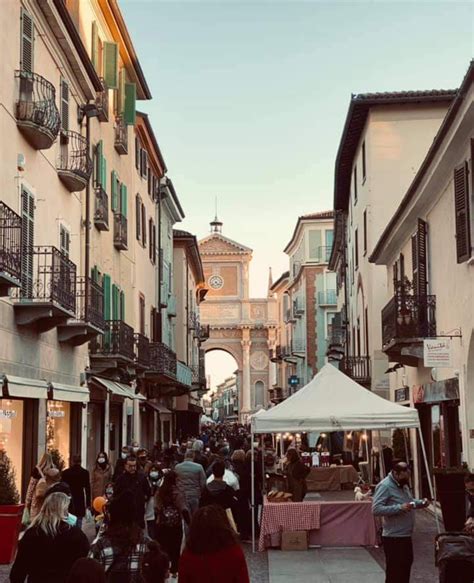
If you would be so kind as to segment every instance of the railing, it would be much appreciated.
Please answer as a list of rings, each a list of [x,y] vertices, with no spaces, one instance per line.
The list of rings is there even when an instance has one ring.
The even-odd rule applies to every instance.
[[[79,276],[76,280],[76,295],[77,299],[76,314],[76,319],[80,321],[87,322],[93,325],[101,330],[105,330],[105,322],[103,314],[103,309],[104,295],[102,286],[91,279],[84,276]],[[86,289],[86,279],[87,281],[87,292]],[[87,302],[86,300],[87,293]]]
[[[324,291],[318,291],[317,296],[318,305],[337,305],[337,295],[336,290],[326,290]]]
[[[206,325],[200,324],[198,330],[196,331],[196,335],[200,342],[204,342],[205,340],[209,339],[210,335],[210,325],[208,324]]]
[[[114,141],[115,148],[119,154],[128,154],[128,127],[125,123],[122,116],[117,116],[115,124],[115,143]]]
[[[135,362],[141,366],[148,367],[150,363],[150,343],[147,337],[140,333],[135,333],[134,340],[135,338]]]
[[[60,117],[58,109],[56,105],[56,93],[54,85],[41,76],[35,73],[24,71],[16,71],[15,76],[18,80],[19,85],[18,92],[19,98],[16,104],[16,120],[24,122],[29,122],[49,132],[53,141],[57,136],[60,128]]]
[[[333,328],[330,333],[328,337],[327,342],[328,348],[334,346],[344,346],[346,339],[345,330],[341,328]]]
[[[103,78],[101,78],[102,86],[103,86],[103,90],[97,93],[96,100],[96,106],[98,113],[98,119],[103,122],[107,122],[109,117],[108,115],[109,111],[109,91],[107,87]]]
[[[183,363],[177,360],[177,371],[176,373],[177,381],[184,386],[191,387],[192,383],[192,369]]]
[[[362,383],[370,383],[371,375],[371,359],[367,356],[353,356],[351,357],[345,357],[340,361],[339,368],[342,372],[357,382]]]
[[[134,329],[121,320],[107,320],[105,323],[105,331],[103,335],[92,340],[90,344],[90,351],[92,355],[108,356],[115,357],[120,356],[131,361],[134,360]]]
[[[188,329],[191,330],[198,330],[200,325],[199,319],[198,315],[194,312],[190,312],[188,315]]]
[[[177,361],[175,352],[170,349],[167,345],[161,342],[150,343],[150,368],[157,373],[171,377],[176,377],[177,371]]]
[[[0,200],[0,272],[9,277],[21,280],[21,232],[22,222],[20,216],[4,203]]]
[[[320,246],[318,249],[318,258],[319,262],[328,263],[330,259],[332,250],[332,246]]]
[[[118,212],[114,212],[114,245],[117,249],[122,250],[126,250],[128,247],[128,231],[127,218],[122,214]]]
[[[46,303],[55,303],[74,313],[76,308],[76,265],[55,247],[31,246],[22,249],[22,260],[21,287],[14,295],[23,302]]]
[[[417,296],[400,294],[393,297],[382,310],[382,340],[384,346],[396,339],[426,338],[436,336],[436,296],[432,295]]]
[[[104,189],[101,185],[95,185],[95,198],[94,219],[94,223],[99,230],[109,230],[109,217],[108,196]]]
[[[92,172],[93,165],[92,160],[89,154],[89,149],[87,139],[77,132],[69,130],[68,131],[62,130],[60,141],[61,142],[60,155],[57,171],[71,172],[86,181],[88,181]]]

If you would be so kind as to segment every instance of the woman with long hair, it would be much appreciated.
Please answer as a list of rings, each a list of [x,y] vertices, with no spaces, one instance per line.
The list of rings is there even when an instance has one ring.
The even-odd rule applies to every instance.
[[[79,528],[69,525],[66,521],[70,499],[66,494],[58,492],[52,494],[46,498],[40,511],[34,519],[19,543],[17,555],[10,574],[10,583],[24,583],[27,579],[28,583],[64,583],[72,566],[78,558],[86,556],[89,549],[89,544],[86,536]]]
[[[94,467],[91,473],[91,499],[93,500],[97,497],[105,495],[105,488],[108,483],[112,481],[113,472],[106,452],[103,451],[98,453]]]
[[[194,514],[186,547],[181,557],[179,565],[179,583],[200,583],[204,581],[208,583],[250,583],[245,557],[234,532],[228,520],[225,512],[221,507],[212,505],[201,508]]]
[[[288,483],[288,489],[292,496],[292,502],[302,502],[307,492],[306,478],[310,471],[308,467],[302,462],[296,449],[289,448],[286,455],[287,462],[285,471]]]
[[[49,469],[54,467],[52,457],[49,452],[45,452],[33,470],[30,478],[25,499],[25,505],[24,522],[26,523],[33,519],[40,510],[42,501],[40,505],[38,499],[37,501],[36,490],[38,483],[44,476],[44,472]]]
[[[169,471],[164,474],[162,485],[155,494],[155,508],[156,520],[155,537],[170,558],[172,576],[175,577],[178,570],[178,564],[183,534],[182,519],[189,523],[190,517],[189,511],[186,505],[184,496],[179,490],[177,486],[177,474],[173,471]]]

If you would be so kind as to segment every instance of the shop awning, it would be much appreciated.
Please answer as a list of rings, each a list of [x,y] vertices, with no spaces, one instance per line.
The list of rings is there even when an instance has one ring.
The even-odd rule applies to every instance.
[[[156,411],[161,414],[172,414],[172,412],[163,405],[151,401],[147,401],[147,405],[149,406]]]
[[[85,403],[89,402],[89,388],[77,385],[71,385],[60,383],[55,382],[51,384],[53,395],[53,400],[72,402],[81,403]]]
[[[5,375],[3,378],[3,383],[7,390],[7,395],[12,398],[18,397],[21,398],[44,399],[48,399],[48,384],[45,380],[20,377],[9,375]]]
[[[94,380],[103,386],[109,391],[113,394],[126,398],[139,400],[143,401],[147,400],[145,396],[141,394],[135,394],[134,390],[128,385],[121,383],[116,382],[111,380],[98,377],[93,377]]]

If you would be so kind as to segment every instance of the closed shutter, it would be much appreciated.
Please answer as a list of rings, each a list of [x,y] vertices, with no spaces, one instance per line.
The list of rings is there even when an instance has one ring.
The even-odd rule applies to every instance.
[[[135,83],[124,83],[124,120],[127,125],[134,125],[136,120],[136,87]]]
[[[114,169],[111,173],[111,209],[114,213],[118,211],[118,194],[119,196],[118,190],[119,184],[118,180],[118,176],[115,170]]]
[[[136,238],[139,242],[141,239],[141,198],[139,194],[137,194],[136,197],[135,215],[136,221]]]
[[[142,243],[145,247],[146,246],[147,240],[147,234],[146,213],[146,209],[144,204],[142,202],[141,216],[142,214]]]
[[[454,170],[454,191],[455,213],[456,249],[457,263],[462,263],[470,259],[471,255],[470,211],[469,198],[468,173],[468,165],[465,163]]]
[[[65,131],[69,131],[69,88],[68,83],[63,78],[61,81],[61,88],[60,92],[61,98],[60,106],[61,114],[61,129]]]
[[[30,15],[26,10],[22,9],[21,12],[21,32],[20,55],[20,70],[28,72],[33,72],[34,60],[34,24]]]
[[[114,284],[112,284],[112,319],[114,320],[119,320],[120,308],[119,304],[120,300],[119,291],[118,287]]]
[[[120,311],[120,321],[121,319],[124,323],[125,321],[125,293],[124,291],[120,291],[119,299]]]
[[[111,318],[112,311],[111,307],[112,303],[111,278],[109,275],[104,273],[103,277],[102,282],[104,297],[104,320],[110,320]]]
[[[102,157],[101,172],[101,185],[106,193],[107,190],[107,185],[106,181],[107,175],[107,164],[106,159],[103,155]]]
[[[92,270],[91,271],[91,278],[93,282],[98,283],[99,283],[99,277],[100,279],[99,271],[97,266],[93,266]]]
[[[128,200],[127,187],[123,182],[120,186],[120,208],[121,214],[125,217],[127,217],[128,212]]]
[[[94,152],[94,172],[96,186],[101,184],[102,168],[102,152],[103,144],[101,139],[95,147]]]
[[[117,95],[116,108],[116,114],[120,115],[124,114],[125,104],[125,96],[126,74],[125,69],[121,68],[119,72],[119,83]]]
[[[111,89],[118,89],[118,47],[117,43],[109,42],[103,42],[103,58],[104,80],[107,87]]]
[[[33,260],[34,230],[34,221],[35,205],[33,195],[26,189],[22,187],[22,220],[21,243],[21,288],[22,296],[28,298],[33,298]]]
[[[65,226],[61,224],[60,227],[60,251],[67,257],[69,257],[70,249],[70,234],[68,230]]]
[[[98,29],[96,21],[92,21],[91,45],[91,57],[92,63],[97,73],[100,73],[99,56],[99,42]]]
[[[418,219],[418,224],[417,233],[412,238],[412,258],[413,280],[413,294],[416,296],[426,296],[428,283],[427,278],[427,223],[421,219]]]
[[[153,239],[152,252],[152,261],[154,265],[156,262],[156,227],[154,223],[154,221],[152,221],[152,235]]]
[[[136,138],[135,136],[135,165],[137,170],[140,170],[140,143],[137,136]]]
[[[152,234],[153,222],[151,218],[149,220],[149,257],[152,261],[153,245],[153,232]]]

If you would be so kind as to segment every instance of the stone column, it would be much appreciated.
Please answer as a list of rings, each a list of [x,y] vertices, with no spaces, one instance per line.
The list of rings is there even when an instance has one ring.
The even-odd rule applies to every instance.
[[[250,336],[250,329],[243,329],[243,338],[241,342],[243,354],[243,364],[242,387],[242,396],[240,410],[241,417],[245,417],[251,410],[251,401],[250,378],[250,349],[251,345]]]

